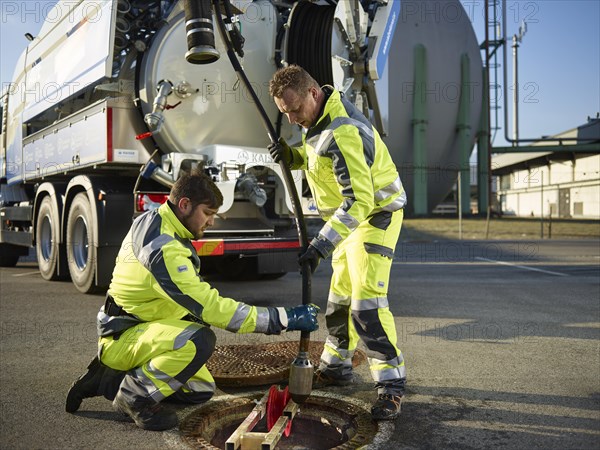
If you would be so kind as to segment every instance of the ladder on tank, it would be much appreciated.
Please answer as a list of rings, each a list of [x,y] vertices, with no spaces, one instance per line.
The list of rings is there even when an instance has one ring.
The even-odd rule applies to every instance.
[[[492,133],[491,141],[493,144],[497,131],[501,128],[499,125],[499,112],[501,108],[501,104],[500,99],[502,94],[498,71],[502,67],[498,60],[497,53],[501,46],[505,44],[505,38],[502,34],[502,17],[499,10],[501,6],[499,0],[487,0],[485,3],[487,11],[486,18],[487,23],[484,25],[487,27],[486,40],[480,44],[480,48],[484,53],[483,59],[485,63],[489,82],[490,133]]]

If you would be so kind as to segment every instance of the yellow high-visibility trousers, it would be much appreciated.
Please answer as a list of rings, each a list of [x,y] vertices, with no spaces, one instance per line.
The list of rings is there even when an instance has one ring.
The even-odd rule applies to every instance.
[[[120,387],[121,392],[132,401],[137,397],[150,398],[157,402],[174,394],[174,398],[183,402],[201,403],[211,398],[215,390],[215,383],[205,364],[214,350],[216,339],[214,334],[210,328],[200,324],[182,320],[167,319],[150,322],[145,322],[128,329],[119,335],[99,338],[99,352],[102,363],[114,369],[127,372]]]
[[[390,311],[387,297],[390,274],[394,252],[400,233],[403,216],[403,210],[392,212],[381,212],[364,222],[345,240],[337,247],[332,256],[333,275],[331,281],[326,314],[326,320],[329,333],[321,358],[320,369],[333,377],[344,378],[351,377],[352,369],[351,360],[360,338],[367,348],[371,374],[378,386],[380,393],[403,394],[406,373],[403,355],[397,345],[397,334],[393,316]]]

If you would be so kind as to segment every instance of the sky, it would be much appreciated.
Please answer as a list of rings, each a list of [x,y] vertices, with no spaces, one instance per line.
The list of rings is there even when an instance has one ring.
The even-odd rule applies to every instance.
[[[527,30],[518,47],[519,113],[519,138],[535,138],[556,134],[586,123],[588,116],[595,117],[600,111],[600,0],[538,0],[534,1],[506,1],[506,36],[509,43],[507,47],[509,134],[512,139],[512,99],[514,82],[512,76],[512,36],[518,34],[523,21],[527,21]],[[484,0],[460,0],[471,20],[480,43],[485,40],[484,11]],[[503,128],[497,132],[493,145],[508,145],[503,138],[505,132],[504,121],[501,116],[499,125]],[[502,108],[504,98],[499,98]],[[502,83],[502,70],[499,74]],[[501,56],[497,61],[502,64]]]
[[[512,137],[512,40],[512,36],[518,33],[523,21],[527,21],[527,31],[518,48],[519,86],[519,137],[524,138],[538,138],[545,135],[552,135],[586,123],[588,116],[595,117],[600,111],[600,0],[554,0],[516,1],[506,0],[508,50],[509,121],[508,136]],[[16,1],[0,0],[0,87],[4,87],[12,78],[16,61],[28,43],[24,36],[26,32],[36,35],[55,1]],[[485,40],[484,0],[460,0],[474,28],[479,44]],[[503,128],[495,134],[493,145],[508,145],[504,139],[503,109],[501,110],[499,124]],[[502,64],[501,53],[498,62]]]

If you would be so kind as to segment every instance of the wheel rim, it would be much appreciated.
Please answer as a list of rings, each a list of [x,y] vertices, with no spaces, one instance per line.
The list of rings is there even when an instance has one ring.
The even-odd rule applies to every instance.
[[[80,270],[84,270],[87,265],[89,249],[88,238],[88,228],[87,223],[84,217],[78,215],[73,228],[73,249],[72,254],[76,267]]]
[[[45,216],[43,219],[40,229],[39,244],[40,249],[42,258],[46,261],[49,261],[51,256],[53,244],[52,235],[52,223],[49,217]]]

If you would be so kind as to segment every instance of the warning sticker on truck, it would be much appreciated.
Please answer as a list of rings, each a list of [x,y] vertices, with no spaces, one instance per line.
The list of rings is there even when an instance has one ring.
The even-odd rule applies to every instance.
[[[138,163],[138,150],[124,149],[114,149],[113,160],[115,162],[129,162]]]

